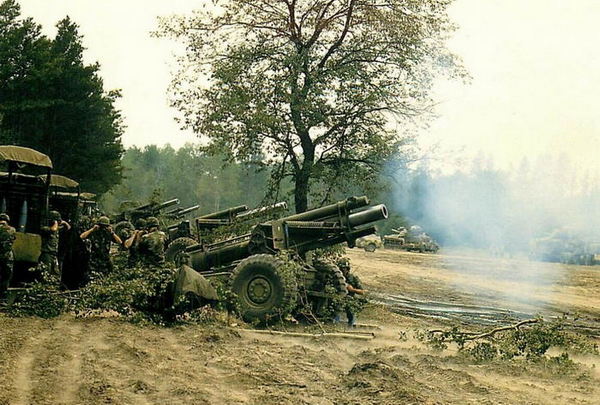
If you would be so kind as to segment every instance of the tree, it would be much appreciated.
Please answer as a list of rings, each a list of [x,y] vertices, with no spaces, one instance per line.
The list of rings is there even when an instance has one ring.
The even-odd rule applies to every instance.
[[[124,178],[121,184],[104,195],[102,205],[108,211],[117,211],[122,201],[132,201],[140,204],[148,202],[151,197],[158,195],[159,199],[179,198],[181,208],[199,204],[199,213],[207,213],[222,209],[244,204],[252,208],[261,205],[263,198],[262,191],[266,187],[267,179],[265,173],[238,163],[230,164],[224,167],[223,156],[207,156],[198,145],[187,144],[176,150],[169,146],[160,147],[150,145],[140,149],[135,147],[127,149],[122,160]]]
[[[4,118],[0,122],[0,141],[34,148],[49,155],[53,161],[55,172],[71,177],[79,181],[85,190],[103,193],[121,180],[120,160],[123,150],[120,139],[122,132],[122,119],[114,104],[120,95],[118,91],[106,92],[99,74],[99,64],[84,65],[82,39],[78,32],[78,26],[67,17],[57,24],[58,32],[53,41],[41,35],[40,27],[30,19],[20,19],[20,8],[14,0],[7,0],[0,4],[0,58],[3,62],[0,66],[0,114]]]
[[[419,117],[430,103],[429,96],[434,77],[442,71],[454,76],[463,74],[458,61],[443,45],[452,27],[446,12],[450,0],[226,0],[217,2],[215,7],[198,11],[191,16],[178,16],[162,19],[158,34],[184,41],[187,50],[182,67],[173,80],[173,105],[181,111],[184,126],[209,139],[208,150],[221,153],[228,152],[231,160],[250,161],[261,152],[268,160],[254,163],[272,165],[272,183],[275,190],[284,178],[291,177],[295,185],[294,196],[296,212],[302,212],[308,208],[311,185],[324,183],[322,199],[327,200],[335,189],[352,182],[367,184],[374,181],[387,159],[401,152],[407,138],[403,131],[394,130],[394,124],[404,120]]]

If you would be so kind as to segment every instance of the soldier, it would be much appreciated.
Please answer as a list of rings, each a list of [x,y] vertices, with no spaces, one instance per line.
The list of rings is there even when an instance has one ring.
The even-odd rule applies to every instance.
[[[9,225],[10,218],[7,214],[3,213],[0,216],[0,299],[4,296],[9,286],[13,273],[13,261],[14,261],[12,249],[13,243],[16,237],[16,232],[14,228]]]
[[[146,229],[147,225],[146,220],[141,218],[136,221],[135,228],[132,234],[124,243],[124,247],[129,250],[128,263],[128,267],[134,267],[139,264],[140,260],[139,244],[143,235],[147,233]]]
[[[344,308],[348,322],[348,326],[354,327],[356,323],[356,313],[363,305],[365,301],[364,299],[360,299],[355,295],[364,295],[367,291],[363,289],[359,278],[350,272],[351,268],[349,258],[342,258],[336,263],[346,279],[348,295],[345,299]],[[336,321],[339,322],[339,313],[336,317]]]
[[[53,282],[60,285],[62,273],[59,265],[58,256],[60,232],[64,230],[67,231],[71,229],[71,226],[67,222],[62,220],[60,213],[57,211],[50,211],[48,216],[49,218],[49,225],[40,227],[40,232],[42,237],[41,252],[38,263],[43,264]]]
[[[90,271],[94,274],[98,275],[102,274],[105,275],[113,271],[113,266],[110,255],[111,242],[122,244],[122,242],[118,235],[116,235],[111,226],[109,218],[105,216],[101,216],[93,227],[81,234],[80,237],[83,241],[89,239],[91,243],[90,264]]]
[[[147,225],[147,233],[141,236],[141,239],[139,243],[139,253],[144,264],[151,266],[161,266],[165,261],[165,246],[167,238],[165,233],[159,230],[159,222],[157,218],[153,217],[149,217],[146,221]]]

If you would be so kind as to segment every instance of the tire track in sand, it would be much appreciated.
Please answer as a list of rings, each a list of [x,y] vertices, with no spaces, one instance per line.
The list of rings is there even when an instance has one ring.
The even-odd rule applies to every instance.
[[[50,323],[36,336],[32,337],[26,342],[17,359],[13,384],[15,392],[15,405],[26,405],[40,403],[72,404],[78,403],[77,394],[80,381],[82,348],[81,343],[82,326],[77,322],[61,319]],[[52,398],[55,392],[57,397]]]
[[[57,404],[72,404],[79,403],[78,393],[82,380],[82,357],[84,353],[84,338],[82,334],[83,327],[79,321],[70,321],[66,331],[69,335],[69,342],[64,342],[64,350],[70,358],[66,359],[58,371],[58,377],[55,383],[57,387],[62,387],[62,390],[58,389],[59,394],[57,398]],[[61,325],[67,325],[65,322]]]
[[[33,369],[34,360],[38,357],[41,348],[43,348],[50,337],[52,332],[52,324],[49,324],[47,328],[43,329],[39,334],[30,338],[23,346],[20,352],[16,355],[16,359],[14,377],[13,381],[14,399],[13,405],[28,405],[32,403],[31,401]]]

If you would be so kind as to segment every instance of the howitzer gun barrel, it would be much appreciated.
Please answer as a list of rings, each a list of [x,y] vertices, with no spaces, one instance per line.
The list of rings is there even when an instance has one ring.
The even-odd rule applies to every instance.
[[[165,216],[177,219],[183,218],[185,215],[191,212],[198,210],[200,207],[200,205],[196,205],[186,208],[178,208],[164,213]]]
[[[231,223],[228,219],[196,219],[197,226],[200,228],[205,229],[215,228],[218,227],[228,225]]]
[[[245,204],[240,206],[238,206],[223,210],[211,213],[198,217],[197,220],[212,219],[229,219],[237,214],[248,210],[248,208]]]
[[[388,218],[388,212],[386,207],[383,203],[375,206],[370,207],[362,211],[350,214],[348,217],[348,226],[355,227],[374,222]]]
[[[136,208],[131,211],[137,212],[141,212],[150,210],[153,211],[160,211],[175,205],[179,204],[179,199],[175,198],[158,204],[154,203],[150,203]]]
[[[264,215],[271,214],[282,211],[286,210],[288,207],[286,202],[279,202],[279,203],[257,208],[244,212],[243,212],[236,216],[236,220],[244,221],[250,219]]]
[[[337,222],[327,221],[285,221],[285,225],[290,229],[324,229],[344,231],[346,225],[350,228],[354,228],[388,218],[388,212],[386,206],[383,204],[379,204],[368,208],[362,211],[350,214],[347,219],[346,224]]]
[[[283,221],[322,221],[328,218],[335,217],[344,212],[364,207],[369,204],[369,200],[365,195],[360,197],[351,197],[344,201],[333,204],[301,213],[286,217],[281,219]]]
[[[178,212],[178,215],[185,215],[191,212],[193,212],[199,209],[200,207],[200,205],[196,205],[189,207],[181,210],[181,211]]]
[[[180,213],[182,209],[181,208],[177,208],[172,210],[171,210],[164,213],[164,215],[169,216],[174,216]]]

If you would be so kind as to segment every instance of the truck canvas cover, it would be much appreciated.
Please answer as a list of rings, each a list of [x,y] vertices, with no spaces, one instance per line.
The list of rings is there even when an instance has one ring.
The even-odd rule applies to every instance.
[[[29,148],[9,145],[9,146],[3,145],[5,146],[0,146],[0,162],[5,161],[11,161],[33,165],[41,167],[52,168],[52,163],[49,157],[44,154]]]
[[[51,177],[50,182],[50,186],[55,187],[67,189],[77,188],[79,185],[79,183],[67,177],[60,175],[52,174]],[[44,175],[39,177],[43,179],[47,177]]]

